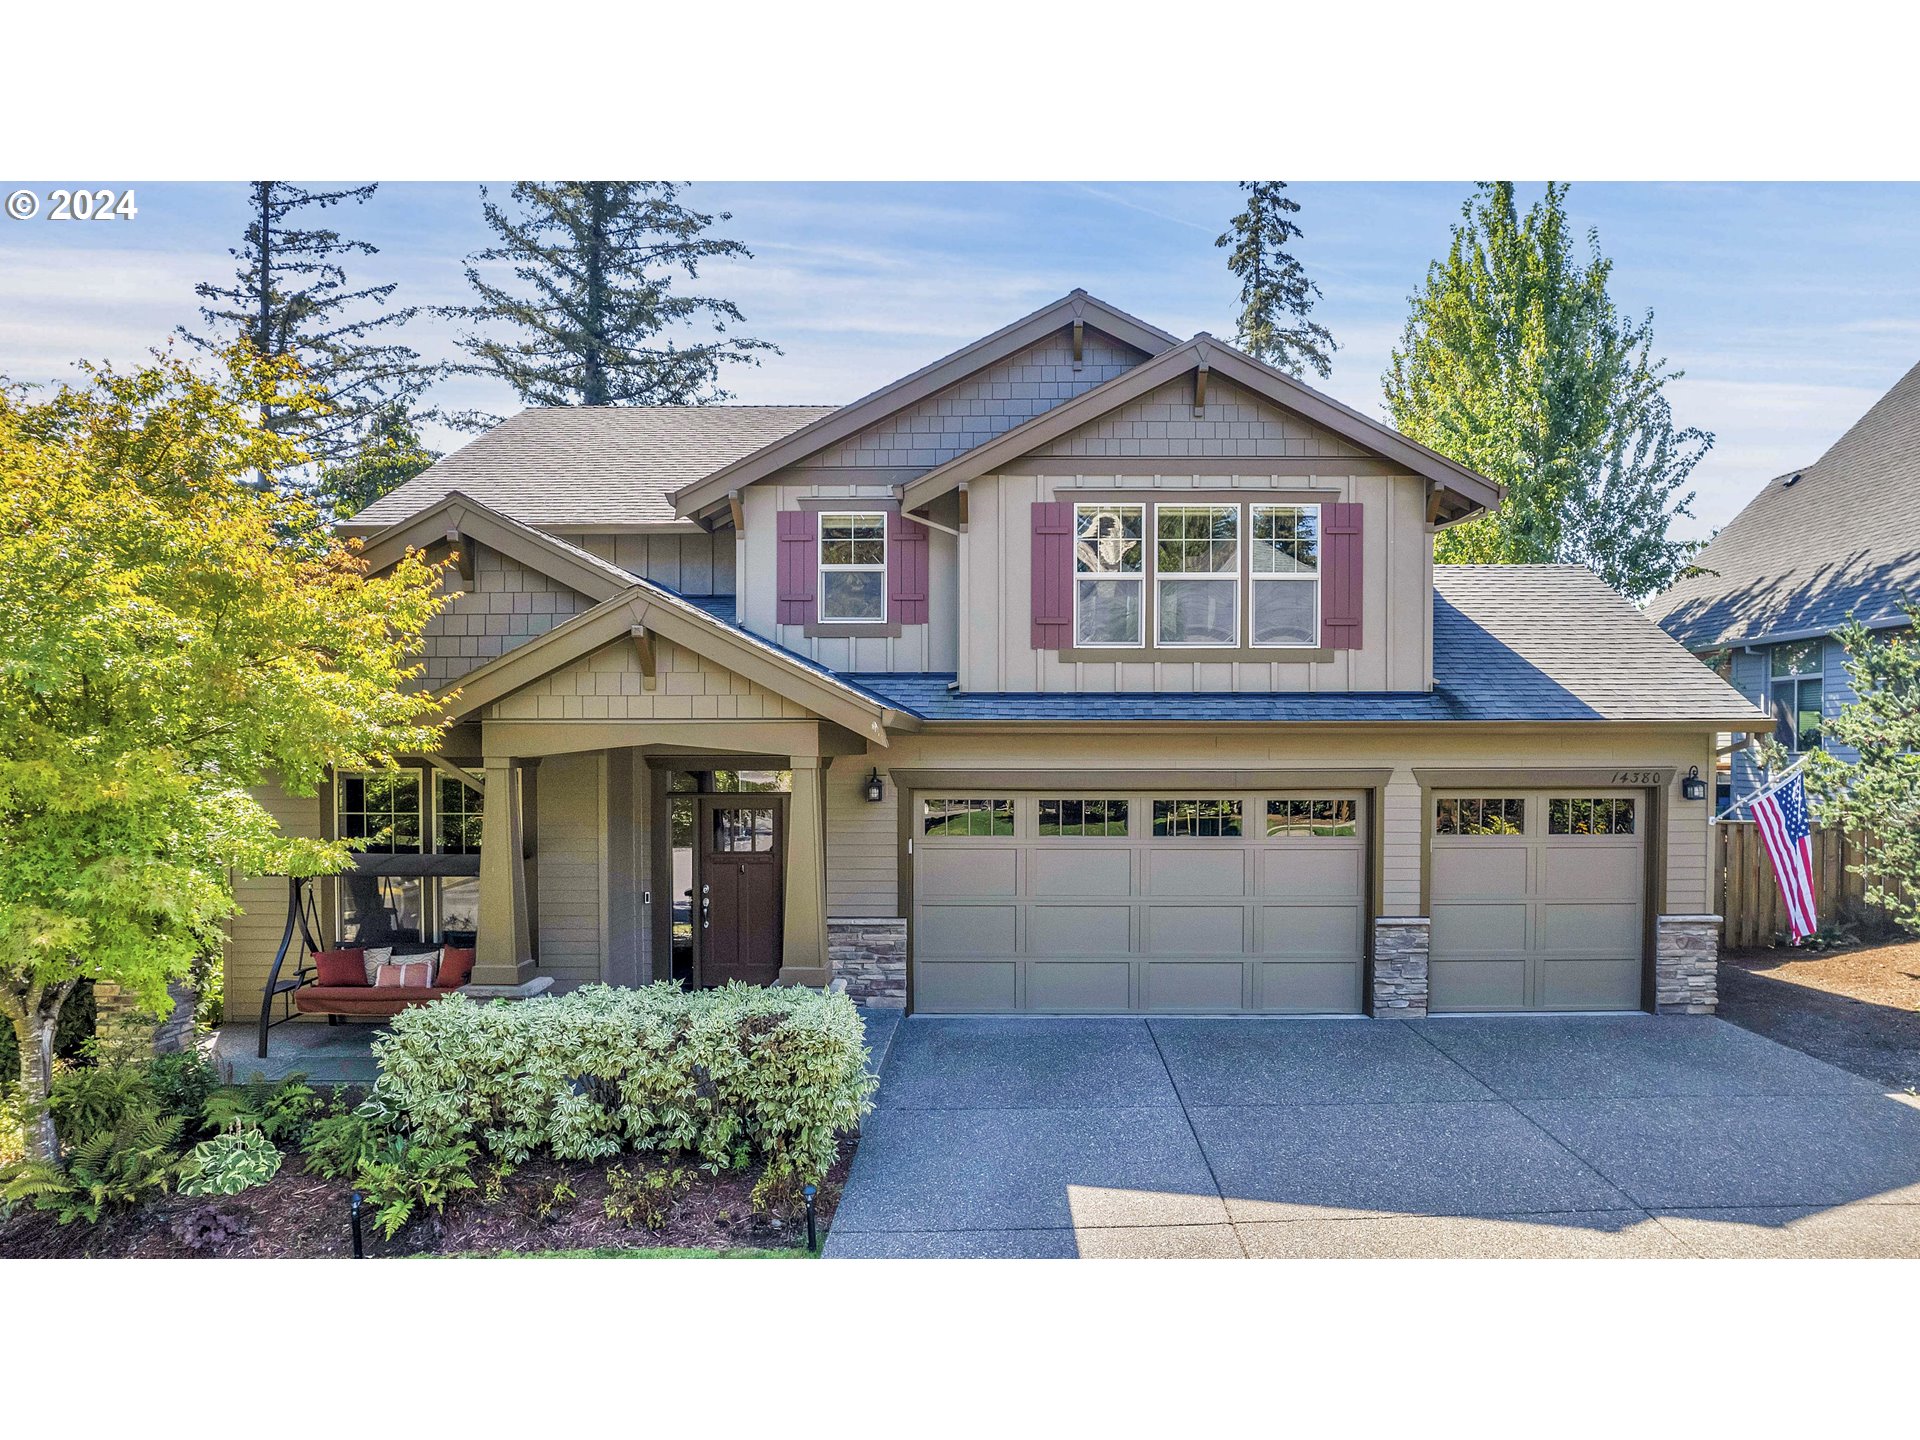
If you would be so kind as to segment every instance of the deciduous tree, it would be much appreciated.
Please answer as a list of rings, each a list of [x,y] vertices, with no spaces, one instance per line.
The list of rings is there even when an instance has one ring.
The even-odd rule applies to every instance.
[[[0,396],[0,740],[0,1007],[19,1041],[21,1082],[31,1109],[48,1095],[55,1027],[66,998],[83,978],[111,982],[164,1011],[167,981],[182,976],[234,907],[231,873],[325,873],[347,863],[342,845],[284,835],[250,790],[271,775],[292,794],[313,795],[326,767],[380,766],[437,741],[435,703],[410,687],[423,626],[442,604],[437,567],[414,553],[380,576],[321,527],[311,506],[250,487],[247,477],[301,462],[287,426],[269,427],[262,415],[297,416],[320,401],[291,364],[238,346],[226,356],[231,373],[211,379],[168,355],[131,373],[89,368],[88,383],[36,403]],[[35,1155],[54,1159],[56,1137],[42,1112],[29,1137]]]
[[[1621,316],[1607,291],[1612,264],[1600,251],[1597,231],[1588,231],[1586,262],[1577,259],[1565,211],[1566,185],[1553,185],[1522,218],[1510,183],[1481,184],[1464,206],[1446,259],[1432,263],[1384,379],[1391,420],[1403,433],[1505,485],[1506,497],[1495,513],[1446,530],[1436,542],[1436,558],[1452,563],[1581,562],[1636,600],[1665,587],[1683,570],[1698,545],[1670,535],[1673,518],[1690,513],[1692,494],[1681,487],[1714,438],[1702,429],[1676,429],[1664,387],[1683,373],[1652,357],[1652,313],[1635,322]]]

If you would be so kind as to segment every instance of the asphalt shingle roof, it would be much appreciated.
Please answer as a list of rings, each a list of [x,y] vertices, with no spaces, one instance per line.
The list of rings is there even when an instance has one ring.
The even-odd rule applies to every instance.
[[[405,519],[458,490],[489,507],[531,526],[670,523],[675,519],[670,493],[828,414],[837,406],[558,407],[524,410],[439,461],[350,519],[353,531],[373,529]]]
[[[1844,624],[1850,612],[1871,625],[1898,621],[1900,596],[1920,597],[1920,365],[1916,365],[1813,465],[1771,480],[1699,555],[1695,564],[1712,573],[1681,580],[1651,602],[1648,614],[1691,650],[1828,633]]]
[[[989,693],[949,692],[950,673],[852,674],[846,680],[927,721],[1004,720],[1343,722],[1686,721],[1719,720],[1735,724],[1760,717],[1753,706],[1583,566],[1436,566],[1434,606],[1436,685],[1432,693]]]

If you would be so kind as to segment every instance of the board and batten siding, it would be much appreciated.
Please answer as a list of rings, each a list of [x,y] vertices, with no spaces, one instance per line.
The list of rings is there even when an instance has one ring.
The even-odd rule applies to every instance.
[[[826,868],[828,916],[836,919],[898,916],[898,821],[900,798],[884,764],[878,757],[845,756],[837,758],[825,774]],[[882,779],[884,799],[869,803],[863,793],[868,770],[877,768]]]
[[[286,925],[288,882],[283,876],[234,877],[234,896],[240,911],[226,922],[223,955],[226,1015],[237,1023],[257,1014],[261,995]],[[251,792],[273,818],[283,834],[306,839],[325,838],[319,796],[292,796],[275,783],[258,786]],[[329,937],[333,923],[330,916],[326,921]]]
[[[1257,460],[1240,461],[1226,474],[1211,464],[1180,474],[1170,473],[1157,476],[1102,474],[1093,469],[986,477],[970,486],[970,523],[961,545],[960,592],[955,612],[961,632],[959,676],[963,689],[985,692],[1249,691],[1254,692],[1425,690],[1431,681],[1432,574],[1422,481],[1412,477],[1342,475],[1332,459],[1327,473],[1308,476],[1260,474]],[[1073,502],[1078,495],[1135,492],[1143,503],[1177,502],[1183,492],[1232,492],[1254,501],[1267,492],[1312,493],[1326,502],[1363,505],[1363,646],[1319,662],[1084,661],[1033,648],[1031,630],[1031,506],[1037,501]]]
[[[607,944],[607,915],[608,755],[602,752],[547,757],[539,765],[534,863],[537,871],[538,974],[550,975],[558,985],[569,986],[601,980]]]
[[[566,535],[561,538],[632,573],[688,596],[699,597],[734,594],[736,551],[731,532],[724,529],[713,533]]]

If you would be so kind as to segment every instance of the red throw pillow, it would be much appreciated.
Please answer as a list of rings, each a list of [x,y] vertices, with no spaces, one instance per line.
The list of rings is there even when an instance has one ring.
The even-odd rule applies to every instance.
[[[423,989],[430,988],[432,979],[432,966],[425,961],[413,962],[396,962],[384,964],[378,967],[373,988],[402,988]]]
[[[316,971],[316,980],[319,985],[333,987],[357,986],[365,987],[368,983],[364,967],[364,951],[360,949],[338,949],[328,951],[316,952],[313,958]]]
[[[455,988],[469,983],[477,951],[472,948],[445,948],[442,952],[439,974],[436,983],[439,988]]]

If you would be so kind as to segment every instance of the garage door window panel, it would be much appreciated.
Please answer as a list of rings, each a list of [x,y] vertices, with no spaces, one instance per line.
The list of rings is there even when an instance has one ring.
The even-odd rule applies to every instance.
[[[1629,836],[1635,833],[1635,800],[1622,797],[1551,797],[1548,803],[1548,834],[1558,836],[1599,836],[1614,835]]]
[[[1167,798],[1153,801],[1153,834],[1155,838],[1239,838],[1242,834],[1242,802],[1237,799],[1193,798]]]
[[[1011,837],[1014,833],[1013,801],[1006,798],[966,798],[928,799],[923,802],[923,834],[929,837],[958,838]]]
[[[1357,834],[1356,803],[1349,799],[1322,799],[1288,798],[1268,800],[1266,807],[1266,833],[1269,838],[1351,838]]]
[[[1156,505],[1155,598],[1158,643],[1164,646],[1233,647],[1239,644],[1240,507],[1235,505]]]
[[[1129,802],[1123,799],[1087,798],[1083,799],[1042,799],[1038,804],[1037,833],[1043,838],[1125,838],[1129,832]]]
[[[1137,647],[1144,644],[1145,542],[1145,505],[1083,504],[1075,506],[1075,643],[1089,647]]]
[[[1434,835],[1450,837],[1482,837],[1523,835],[1526,831],[1524,799],[1514,797],[1439,798],[1435,808]]]

